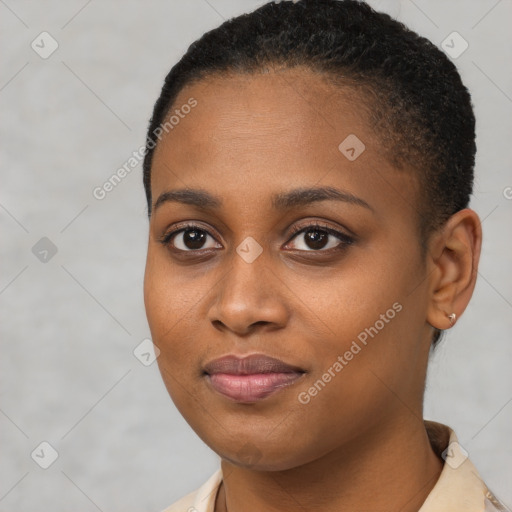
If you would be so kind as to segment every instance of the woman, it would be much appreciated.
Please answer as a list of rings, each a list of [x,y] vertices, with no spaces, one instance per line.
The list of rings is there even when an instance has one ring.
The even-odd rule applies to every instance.
[[[153,341],[160,351],[159,366],[166,387],[177,408],[202,440],[221,457],[221,467],[202,487],[186,496],[165,511],[234,512],[305,510],[476,511],[505,510],[486,487],[450,427],[423,420],[423,397],[429,352],[466,309],[475,285],[482,237],[479,217],[468,206],[472,190],[475,150],[475,122],[469,94],[451,61],[433,44],[363,2],[326,0],[268,3],[252,13],[232,19],[195,42],[167,76],[149,126],[144,171],[150,226],[145,282],[145,304]]]

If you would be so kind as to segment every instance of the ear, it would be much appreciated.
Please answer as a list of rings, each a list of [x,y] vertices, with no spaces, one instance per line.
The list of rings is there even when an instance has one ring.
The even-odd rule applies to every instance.
[[[462,315],[473,293],[476,281],[482,240],[481,222],[476,212],[470,209],[464,209],[452,215],[440,230],[432,237],[429,249],[429,301],[427,313],[427,321],[431,326],[441,330],[450,328],[455,321],[450,321],[449,315],[455,314],[457,319]]]

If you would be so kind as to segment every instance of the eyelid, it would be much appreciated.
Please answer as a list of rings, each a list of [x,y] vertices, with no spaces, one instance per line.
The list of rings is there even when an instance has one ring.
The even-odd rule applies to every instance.
[[[164,245],[168,245],[173,237],[184,231],[196,229],[202,231],[206,233],[211,237],[218,243],[219,243],[215,236],[211,233],[210,229],[203,226],[198,222],[185,222],[187,221],[173,225],[172,229],[166,230],[163,235],[159,236],[156,240]],[[196,252],[200,250],[190,252]]]
[[[318,220],[314,220],[303,226],[294,226],[291,231],[291,235],[292,237],[299,233],[304,231],[317,229],[318,230],[325,231],[336,236],[342,236],[346,238],[355,238],[355,235],[350,231],[346,229],[348,233],[344,233],[344,232],[332,227],[328,224]]]

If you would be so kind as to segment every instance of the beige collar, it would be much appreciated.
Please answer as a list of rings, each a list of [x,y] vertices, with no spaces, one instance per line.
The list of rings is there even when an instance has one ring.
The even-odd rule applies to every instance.
[[[459,443],[453,430],[446,426],[435,422],[425,421],[425,426],[432,446],[437,455],[445,460],[440,477],[418,512],[483,512],[508,511],[488,489],[469,459],[465,450]],[[163,512],[169,512],[191,510],[195,512],[213,512],[216,498],[222,479],[222,471],[220,467],[200,488],[184,497]]]
[[[472,512],[485,512],[484,500],[489,490],[479,476],[477,470],[469,459],[466,450],[459,444],[456,434],[448,427],[439,423],[429,421],[425,421],[425,426],[434,452],[445,461],[442,471],[438,480],[422,506],[418,512],[453,512],[457,511]]]

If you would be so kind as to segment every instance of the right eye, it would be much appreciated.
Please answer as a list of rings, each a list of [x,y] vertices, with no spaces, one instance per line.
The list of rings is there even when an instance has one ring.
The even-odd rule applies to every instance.
[[[192,224],[173,231],[164,235],[160,240],[163,245],[174,249],[186,252],[194,252],[203,249],[208,249],[215,248],[217,243],[211,234],[204,229]],[[207,241],[209,237],[212,241]]]

